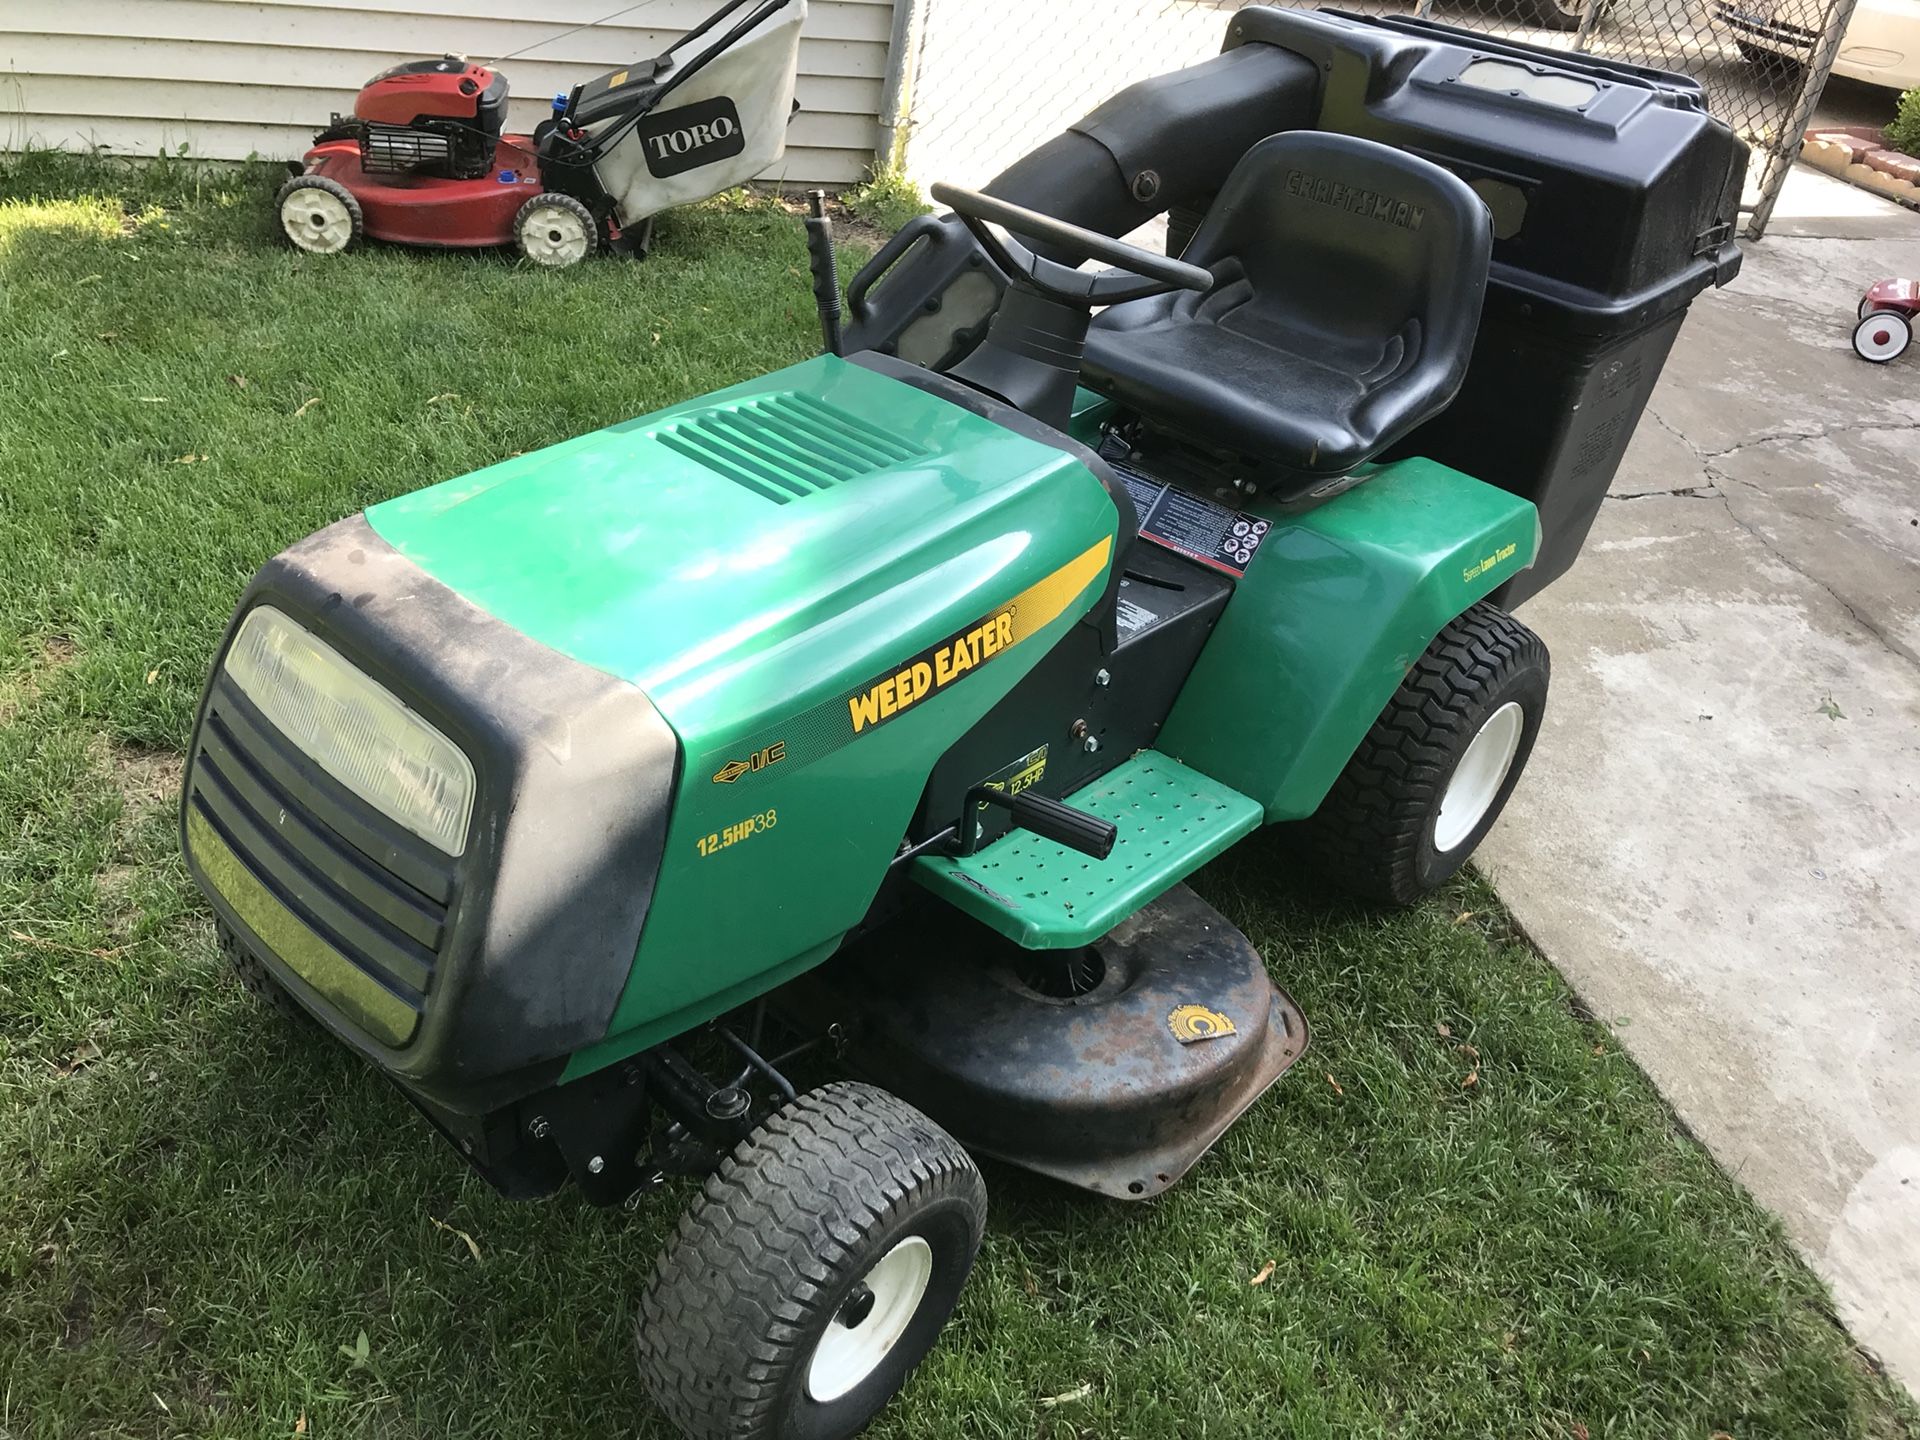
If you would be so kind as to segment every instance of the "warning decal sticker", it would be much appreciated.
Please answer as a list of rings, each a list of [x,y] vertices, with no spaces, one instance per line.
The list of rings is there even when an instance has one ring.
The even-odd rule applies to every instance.
[[[1273,522],[1245,512],[1234,511],[1209,500],[1158,481],[1110,460],[1113,469],[1121,476],[1136,506],[1142,537],[1237,577],[1244,574]]]
[[[1190,1003],[1177,1006],[1169,1014],[1167,1023],[1175,1039],[1182,1045],[1189,1045],[1211,1039],[1234,1035],[1237,1031],[1231,1019],[1223,1013],[1199,1004]]]
[[[1116,623],[1121,637],[1130,638],[1137,632],[1151,627],[1162,619],[1161,614],[1136,601],[1126,593],[1131,582],[1123,579],[1121,583],[1121,592],[1117,600]]]

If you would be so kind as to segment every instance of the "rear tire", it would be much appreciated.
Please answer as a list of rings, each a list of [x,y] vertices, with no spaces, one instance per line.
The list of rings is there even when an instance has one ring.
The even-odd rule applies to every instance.
[[[1537,635],[1490,602],[1480,602],[1446,627],[1416,662],[1299,836],[1308,859],[1328,878],[1368,898],[1404,905],[1414,903],[1453,876],[1496,822],[1530,755],[1543,715],[1550,673],[1548,651]]]
[[[529,261],[546,268],[565,268],[577,263],[599,248],[600,234],[598,223],[585,205],[572,196],[556,192],[545,192],[527,201],[517,213],[514,223],[515,245],[520,254]]]
[[[959,1144],[919,1111],[874,1086],[843,1081],[806,1093],[769,1117],[720,1164],[661,1255],[640,1305],[637,1344],[640,1375],[659,1407],[685,1435],[700,1440],[833,1440],[856,1433],[887,1403],[937,1338],[971,1269],[984,1229],[986,1198],[980,1174]]]
[[[275,201],[277,221],[283,237],[295,247],[310,254],[331,255],[343,252],[362,240],[364,221],[358,199],[343,185],[322,175],[300,174],[287,181],[277,193]]]

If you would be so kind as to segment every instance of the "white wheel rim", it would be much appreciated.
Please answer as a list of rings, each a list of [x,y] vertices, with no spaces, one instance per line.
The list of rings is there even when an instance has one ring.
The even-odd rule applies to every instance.
[[[1864,358],[1878,363],[1893,359],[1904,351],[1911,339],[1911,329],[1900,315],[1887,312],[1877,312],[1868,315],[1856,328],[1853,341],[1856,352]]]
[[[1511,769],[1524,726],[1524,711],[1519,703],[1510,701],[1499,707],[1477,731],[1448,783],[1435,824],[1434,841],[1436,849],[1443,853],[1456,849],[1475,831],[1495,801]]]
[[[541,265],[557,266],[570,265],[585,257],[589,248],[589,237],[586,225],[576,213],[559,206],[543,206],[526,215],[521,223],[521,237],[524,254]]]
[[[932,1246],[918,1235],[902,1239],[863,1276],[861,1283],[873,1296],[872,1304],[853,1326],[846,1325],[847,1306],[830,1321],[815,1350],[807,1372],[807,1393],[816,1403],[828,1403],[849,1393],[874,1373],[901,1338],[917,1312],[929,1286],[933,1262]]]
[[[301,249],[320,254],[335,253],[345,248],[352,238],[353,230],[352,216],[345,202],[330,191],[314,186],[303,186],[289,193],[281,204],[281,223],[290,240]]]

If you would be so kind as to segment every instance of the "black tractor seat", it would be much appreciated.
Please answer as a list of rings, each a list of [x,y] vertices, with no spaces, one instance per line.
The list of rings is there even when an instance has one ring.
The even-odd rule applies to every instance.
[[[1217,286],[1205,296],[1183,291],[1114,305],[1095,318],[1085,346],[1084,382],[1140,411],[1153,423],[1217,453],[1235,453],[1294,480],[1296,494],[1353,470],[1449,405],[1464,378],[1482,307],[1492,243],[1487,207],[1460,178],[1426,160],[1375,142],[1330,133],[1289,131],[1260,141],[1237,163],[1181,258],[1213,272]]]

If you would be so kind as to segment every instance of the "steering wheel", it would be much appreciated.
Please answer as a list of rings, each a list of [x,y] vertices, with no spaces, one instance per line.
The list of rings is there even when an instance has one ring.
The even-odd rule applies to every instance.
[[[975,191],[940,182],[930,187],[933,199],[950,207],[996,265],[1011,278],[1025,280],[1046,295],[1065,304],[1088,309],[1183,289],[1205,294],[1215,285],[1210,271]],[[996,224],[1116,267],[1090,274],[1044,258],[1011,237],[998,234],[989,227]]]

